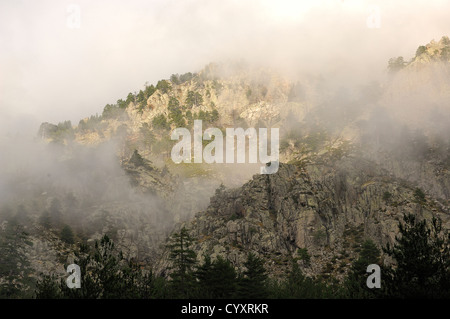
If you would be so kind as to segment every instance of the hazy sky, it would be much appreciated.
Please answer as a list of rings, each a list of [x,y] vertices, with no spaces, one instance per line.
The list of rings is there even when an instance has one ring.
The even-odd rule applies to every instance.
[[[372,76],[379,76],[385,69],[389,57],[402,55],[407,59],[412,58],[418,46],[450,34],[450,1],[376,1],[330,0],[326,1],[264,0],[231,1],[225,0],[165,0],[151,1],[131,0],[125,1],[107,0],[87,1],[44,0],[12,1],[0,0],[0,130],[16,131],[18,122],[22,123],[22,128],[36,131],[40,122],[47,121],[56,123],[68,119],[76,125],[81,118],[102,112],[103,106],[142,88],[145,82],[153,83],[174,73],[195,72],[210,62],[241,58],[281,68],[286,71],[347,75],[349,80],[364,81]]]

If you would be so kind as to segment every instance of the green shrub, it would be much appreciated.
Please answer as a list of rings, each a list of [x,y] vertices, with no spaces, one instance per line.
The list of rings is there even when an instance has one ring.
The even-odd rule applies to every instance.
[[[127,98],[125,102],[126,103],[126,107],[131,103],[133,102],[134,103],[136,99],[135,95],[133,93],[129,93],[127,96]]]
[[[218,113],[217,109],[213,109],[213,111],[209,113],[209,117],[208,121],[212,123],[216,122],[219,118],[219,111]]]
[[[419,46],[417,50],[416,51],[416,57],[417,57],[426,52],[426,47],[424,46]]]
[[[180,83],[183,83],[191,80],[194,76],[195,75],[190,72],[187,72],[187,73],[180,75],[179,78]]]
[[[184,127],[186,126],[186,122],[181,111],[182,110],[177,109],[169,113],[169,118],[171,122],[172,123],[177,127]]]
[[[128,106],[127,102],[121,99],[120,98],[117,102],[117,106],[122,109],[124,109]]]
[[[388,64],[388,69],[391,73],[396,72],[402,69],[406,66],[406,62],[405,62],[403,57],[399,56],[401,57],[393,58],[389,59]]]
[[[169,112],[174,112],[172,111],[180,110],[180,102],[174,97],[170,97],[168,104],[168,108]]]
[[[146,99],[146,97],[144,91],[140,90],[136,97],[136,102],[139,103],[144,103]]]
[[[155,129],[162,130],[168,130],[170,127],[164,114],[160,114],[160,115],[155,116],[152,121],[152,124]]]
[[[165,94],[169,92],[172,88],[169,82],[165,80],[161,80],[157,82],[156,89],[160,91],[161,93]]]
[[[172,83],[177,85],[180,84],[179,75],[177,74],[172,74],[170,78],[170,80]]]
[[[156,87],[155,89],[154,85],[149,85],[151,86],[146,86],[145,90],[144,91],[145,95],[147,99],[156,91]]]
[[[392,198],[392,194],[388,191],[386,191],[384,192],[382,197],[385,202],[390,202],[391,198]]]
[[[416,188],[414,192],[414,197],[416,202],[420,204],[422,204],[426,203],[425,194],[420,188]]]
[[[305,261],[308,265],[310,262],[310,256],[306,248],[299,248],[297,252],[299,256],[299,259]]]
[[[102,118],[107,119],[111,119],[120,117],[123,113],[123,109],[116,105],[108,104],[103,108]]]
[[[200,93],[192,91],[188,91],[188,95],[185,101],[186,106],[190,108],[191,108],[194,106],[202,105],[203,103],[203,99]]]

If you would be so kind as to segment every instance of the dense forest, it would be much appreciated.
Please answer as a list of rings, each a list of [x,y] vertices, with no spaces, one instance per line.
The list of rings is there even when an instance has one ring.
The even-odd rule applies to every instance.
[[[39,299],[54,298],[101,298],[186,299],[259,299],[350,298],[354,299],[379,298],[450,298],[450,236],[443,235],[440,219],[434,219],[429,226],[426,221],[418,221],[414,215],[405,215],[403,222],[399,223],[400,233],[393,246],[382,247],[386,254],[394,260],[392,266],[381,266],[381,288],[369,288],[367,266],[373,264],[380,264],[380,251],[372,241],[368,240],[364,242],[359,258],[355,260],[347,277],[343,283],[322,280],[305,276],[298,266],[296,260],[292,260],[292,267],[283,279],[270,279],[264,267],[264,261],[253,253],[249,253],[245,265],[245,271],[238,273],[230,262],[220,257],[214,260],[205,255],[202,263],[198,263],[194,252],[190,248],[193,240],[184,228],[173,234],[167,246],[169,250],[171,263],[170,272],[167,276],[158,276],[131,260],[125,259],[122,253],[115,248],[112,240],[106,235],[92,247],[80,243],[75,262],[81,269],[81,288],[68,288],[66,278],[59,279],[54,276],[43,276],[37,284],[34,297]]]

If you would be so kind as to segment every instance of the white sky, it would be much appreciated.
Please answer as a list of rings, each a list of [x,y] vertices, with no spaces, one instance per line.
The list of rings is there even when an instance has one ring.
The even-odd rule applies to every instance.
[[[102,111],[104,106],[142,88],[145,82],[154,83],[175,73],[196,72],[209,62],[242,58],[289,70],[304,70],[326,74],[334,72],[348,74],[349,79],[359,79],[383,72],[390,57],[403,55],[407,60],[413,56],[417,47],[450,34],[450,1],[408,1],[404,0],[384,1],[330,0],[326,1],[264,0],[231,1],[225,0],[121,0],[38,0],[0,0],[0,131],[16,131],[18,122],[22,123],[21,129],[36,131],[40,122],[47,121],[56,123],[67,119],[76,124],[82,118]],[[80,28],[69,28],[74,12],[67,12],[70,4],[76,4],[80,9]],[[367,21],[375,5],[380,11],[380,28],[368,28]]]

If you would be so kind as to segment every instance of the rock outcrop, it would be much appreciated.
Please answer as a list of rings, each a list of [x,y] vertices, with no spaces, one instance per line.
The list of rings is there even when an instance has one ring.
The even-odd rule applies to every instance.
[[[445,228],[450,229],[450,214],[439,206],[431,197],[427,197],[426,203],[418,203],[414,196],[414,187],[403,180],[390,177],[388,173],[372,162],[359,158],[349,156],[336,161],[323,160],[322,164],[317,163],[301,166],[281,164],[278,173],[271,175],[255,175],[252,180],[239,188],[229,189],[219,188],[206,211],[198,213],[192,221],[185,224],[197,241],[195,248],[198,259],[202,260],[204,254],[210,254],[214,258],[220,255],[226,257],[238,268],[242,268],[248,252],[255,252],[266,260],[266,266],[272,276],[282,275],[294,258],[301,264],[305,273],[312,275],[333,276],[342,278],[351,262],[356,257],[363,241],[370,238],[380,247],[393,242],[398,231],[398,221],[402,219],[403,213],[412,213],[429,220],[432,216],[442,217]],[[164,257],[160,264],[160,270],[168,264]],[[304,255],[305,249],[311,259],[305,260]]]

